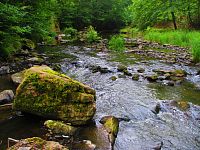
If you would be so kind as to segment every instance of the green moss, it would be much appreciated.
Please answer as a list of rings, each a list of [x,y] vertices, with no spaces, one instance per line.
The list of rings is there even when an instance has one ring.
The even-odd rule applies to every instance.
[[[25,74],[25,78],[19,87],[17,88],[16,97],[14,101],[14,108],[22,111],[27,112],[41,116],[49,117],[53,119],[58,118],[56,119],[68,120],[73,121],[71,120],[76,119],[79,117],[83,117],[78,120],[90,119],[92,115],[93,116],[95,111],[94,107],[95,107],[94,103],[96,98],[95,95],[95,91],[89,87],[78,82],[73,80],[66,76],[58,73],[52,70],[48,67],[34,67],[27,70]]]
[[[62,134],[69,135],[73,135],[77,129],[78,128],[73,127],[69,125],[59,121],[48,120],[46,121],[45,121],[44,125],[48,128],[55,134]]]
[[[105,116],[107,117],[103,117],[100,122],[101,123],[102,123],[105,128],[107,131],[107,132],[112,134],[116,136],[115,137],[117,136],[119,128],[119,123],[118,119],[112,116]]]
[[[132,80],[134,80],[138,81],[140,76],[139,74],[133,74]]]
[[[187,75],[187,72],[183,70],[174,70],[173,72],[172,70],[172,75],[179,77],[182,77]]]
[[[43,148],[43,147],[46,143],[46,141],[38,137],[32,137],[34,138],[29,138],[25,139],[25,142],[32,144],[32,143],[38,147],[36,148]]]

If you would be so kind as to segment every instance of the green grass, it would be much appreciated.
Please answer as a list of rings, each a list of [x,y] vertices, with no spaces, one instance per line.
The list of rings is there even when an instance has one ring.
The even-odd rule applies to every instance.
[[[112,36],[109,42],[109,49],[116,51],[121,52],[125,50],[125,43],[124,38],[118,35],[113,35],[115,36]]]
[[[196,31],[176,30],[178,31],[170,30],[156,29],[153,29],[146,31],[143,33],[144,39],[151,41],[156,42],[163,44],[169,44],[176,45],[184,47],[189,47],[191,48],[194,62],[200,62],[200,32]]]

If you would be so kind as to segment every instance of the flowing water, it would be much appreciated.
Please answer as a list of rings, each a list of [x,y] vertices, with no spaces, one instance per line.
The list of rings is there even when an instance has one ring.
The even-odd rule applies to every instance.
[[[116,140],[115,147],[116,150],[147,150],[154,149],[159,144],[163,143],[162,149],[167,150],[196,150],[200,149],[200,107],[197,105],[200,105],[200,76],[196,75],[198,68],[181,65],[172,65],[166,64],[154,59],[127,54],[120,54],[103,52],[99,52],[94,49],[80,46],[68,46],[57,52],[62,54],[62,57],[58,58],[53,62],[61,65],[62,72],[73,78],[90,86],[96,90],[97,98],[97,111],[95,117],[96,125],[92,125],[81,129],[78,135],[76,135],[75,140],[89,140],[97,146],[97,149],[102,150],[107,149],[105,142],[99,134],[98,122],[103,116],[112,115],[122,118],[129,118],[130,122],[120,122],[120,129]],[[132,73],[136,73],[139,68],[145,68],[145,74],[151,74],[153,69],[163,69],[167,70],[178,69],[185,69],[189,74],[186,79],[181,85],[177,85],[173,87],[167,86],[160,83],[150,83],[141,77],[139,81],[133,81],[131,77],[119,78],[115,81],[109,79],[113,76],[119,77],[117,76],[122,73],[117,72],[117,65],[124,64],[128,66],[128,70]],[[42,136],[44,131],[41,121],[37,121],[34,124],[32,120],[17,117],[12,119],[7,120],[0,124],[0,141],[3,140],[5,145],[5,139],[8,137],[13,137],[18,139],[33,136]],[[189,108],[183,111],[169,102],[173,100],[180,101],[186,101],[191,102]],[[92,73],[92,66],[100,66],[109,70],[109,73],[99,73],[101,72]],[[10,82],[1,77],[0,82],[4,82],[0,86],[0,90],[13,87],[9,86]],[[159,114],[155,115],[152,110],[159,101],[161,105],[161,110]]]

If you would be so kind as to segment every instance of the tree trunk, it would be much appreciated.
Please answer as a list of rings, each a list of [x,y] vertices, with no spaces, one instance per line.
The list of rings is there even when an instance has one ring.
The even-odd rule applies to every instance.
[[[174,10],[172,7],[172,0],[168,0],[170,1],[171,13],[174,27],[175,31],[177,28],[176,19],[175,15]]]
[[[198,0],[198,15],[197,24],[199,28],[200,26],[200,0]]]
[[[171,12],[172,17],[173,21],[174,29],[177,30],[176,18],[174,12]]]

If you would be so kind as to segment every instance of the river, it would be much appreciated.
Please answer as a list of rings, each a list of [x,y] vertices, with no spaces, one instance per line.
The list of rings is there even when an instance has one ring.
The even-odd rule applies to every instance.
[[[58,49],[55,53],[63,56],[53,60],[53,63],[60,65],[63,73],[79,81],[89,85],[96,90],[97,98],[97,111],[95,117],[96,126],[92,125],[82,128],[79,134],[75,135],[75,140],[88,140],[97,145],[96,150],[102,150],[106,149],[103,142],[94,134],[99,131],[97,127],[102,116],[111,115],[122,118],[130,118],[129,122],[120,121],[120,127],[114,148],[117,150],[146,150],[155,149],[157,145],[162,144],[162,150],[198,150],[200,146],[200,107],[197,105],[200,105],[200,76],[196,74],[199,68],[191,66],[164,63],[158,60],[153,59],[132,54],[120,53],[97,51],[96,49],[80,46],[66,46]],[[33,119],[21,117],[8,117],[2,117],[0,123],[0,141],[3,141],[4,146],[0,145],[0,149],[4,149],[8,137],[19,139],[34,136],[39,136],[44,137],[45,133],[45,129],[43,127],[43,120]],[[121,78],[118,77],[121,73],[117,71],[117,65],[122,64],[128,66],[129,73],[137,73],[138,68],[143,68],[146,70],[143,74],[152,74],[152,70],[157,69],[173,70],[174,69],[183,69],[188,72],[188,75],[181,85],[168,86],[162,83],[154,83],[148,82],[141,74],[139,81],[134,81],[128,76]],[[8,76],[0,76],[0,90],[9,89],[13,89],[14,88]],[[189,102],[189,108],[182,110],[171,103],[173,100],[178,101],[185,101]],[[99,73],[101,72],[92,73],[92,66],[99,66],[102,68],[107,68],[108,73]],[[161,106],[161,111],[157,114],[151,112],[158,102]],[[118,78],[114,81],[110,78],[114,76]],[[51,49],[50,47],[46,47],[46,49]]]

